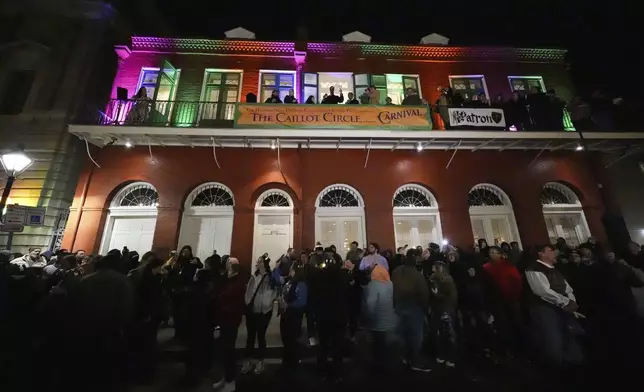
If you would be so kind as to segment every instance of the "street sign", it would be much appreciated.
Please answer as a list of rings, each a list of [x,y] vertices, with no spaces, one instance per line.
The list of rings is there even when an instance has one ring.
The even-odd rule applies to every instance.
[[[3,232],[15,233],[16,232],[23,232],[24,229],[24,225],[20,224],[5,224],[1,226],[0,227],[0,231]]]
[[[44,225],[44,221],[46,212],[46,208],[42,207],[27,207],[27,210],[25,219],[24,224],[30,226],[40,226]]]
[[[27,213],[27,207],[14,204],[12,205],[8,205],[7,207],[4,221],[5,225],[12,224],[17,224],[24,225],[26,219]]]

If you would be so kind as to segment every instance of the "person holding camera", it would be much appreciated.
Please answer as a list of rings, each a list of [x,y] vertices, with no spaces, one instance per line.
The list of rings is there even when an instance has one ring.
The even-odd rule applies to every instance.
[[[245,295],[246,311],[245,317],[246,319],[247,337],[245,353],[245,360],[242,366],[242,373],[248,373],[254,369],[254,374],[261,374],[264,369],[264,362],[266,347],[266,332],[272,316],[274,302],[277,297],[279,290],[279,281],[276,281],[271,272],[269,254],[264,254],[256,260],[255,271],[251,276],[248,282]],[[257,339],[257,348],[255,348],[255,342]]]

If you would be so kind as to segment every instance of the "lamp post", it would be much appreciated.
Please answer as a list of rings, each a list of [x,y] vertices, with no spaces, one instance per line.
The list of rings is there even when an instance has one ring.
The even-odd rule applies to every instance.
[[[25,154],[22,148],[20,149],[0,155],[0,160],[7,175],[7,179],[0,201],[0,219],[4,214],[4,212],[11,189],[16,178],[32,165],[33,160]],[[7,242],[7,249],[11,249],[13,233],[9,231]]]

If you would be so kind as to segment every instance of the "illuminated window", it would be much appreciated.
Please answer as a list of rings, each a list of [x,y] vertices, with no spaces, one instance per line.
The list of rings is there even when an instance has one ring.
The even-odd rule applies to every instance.
[[[438,243],[442,243],[442,231],[440,225],[440,216],[438,206],[434,197],[429,190],[421,186],[414,184],[402,185],[394,194],[393,203],[394,231],[396,248],[405,246],[406,245],[414,247],[418,246],[427,247],[430,242]]]
[[[508,76],[508,80],[512,91],[517,91],[522,97],[526,97],[529,94],[532,87],[537,87],[540,91],[546,93],[546,88],[542,76]],[[565,131],[575,131],[570,115],[566,107],[563,108],[563,123]]]
[[[575,193],[568,187],[560,183],[555,182],[551,182],[544,185],[542,189],[540,197],[543,210],[544,218],[550,241],[554,244],[558,238],[564,238],[569,245],[573,246],[577,246],[586,241],[590,234],[584,213],[579,199]]]
[[[295,75],[295,71],[260,71],[260,89],[259,98],[260,102],[265,102],[271,95],[273,90],[278,90],[280,99],[283,101],[288,94],[289,90],[296,91]],[[299,97],[297,97],[299,103]]]
[[[490,184],[479,184],[472,188],[468,195],[469,213],[475,242],[481,239],[485,239],[488,245],[499,245],[503,242],[510,242],[515,241],[520,242],[515,218],[511,202],[507,195],[499,188]]]
[[[319,193],[316,202],[315,222],[316,242],[321,242],[323,246],[335,245],[343,257],[349,249],[351,242],[357,241],[360,246],[365,246],[365,226],[364,201],[357,190],[345,184],[334,184],[326,188]]]
[[[208,120],[219,119],[232,120],[234,117],[235,105],[239,100],[242,73],[240,71],[218,70],[212,70],[208,69],[205,73],[201,99],[202,103],[200,106],[202,112],[200,118]]]
[[[481,93],[485,94],[489,101],[489,95],[484,75],[450,75],[449,78],[450,86],[452,87],[454,94],[460,94],[464,100],[471,100],[474,95],[480,95]]]

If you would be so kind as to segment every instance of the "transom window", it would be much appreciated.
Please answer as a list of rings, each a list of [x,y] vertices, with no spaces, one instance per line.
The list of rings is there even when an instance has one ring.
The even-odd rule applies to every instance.
[[[575,204],[575,199],[573,199],[563,190],[559,187],[553,184],[546,184],[543,188],[540,196],[541,202],[543,206],[550,205]]]
[[[489,100],[489,96],[484,75],[460,75],[456,76],[449,76],[449,81],[455,95],[459,93],[461,97],[466,100],[471,100],[474,95],[479,95],[483,92]]]
[[[147,96],[152,99],[154,96],[156,86],[159,74],[159,69],[157,68],[154,69],[150,68],[143,68],[141,71],[140,82],[138,87],[134,94],[138,93],[138,90],[142,87],[146,88]]]
[[[517,91],[520,95],[524,97],[530,93],[532,87],[537,87],[541,92],[545,92],[545,87],[542,76],[509,76],[508,78],[512,92]]]
[[[283,101],[286,96],[287,96],[290,89],[296,90],[295,75],[295,71],[261,71],[260,86],[260,101],[263,102],[271,96],[273,90],[278,90],[280,99]]]
[[[289,200],[282,194],[278,192],[270,192],[265,196],[261,202],[260,207],[291,207]]]
[[[468,196],[468,204],[470,207],[497,206],[504,206],[505,204],[501,195],[493,188],[484,186],[480,186],[475,188],[471,190]]]
[[[219,119],[232,120],[234,117],[235,103],[239,101],[239,91],[241,83],[241,72],[218,70],[206,70],[201,100],[205,102],[203,105],[202,119]]]
[[[360,207],[359,196],[351,190],[341,186],[335,186],[326,190],[325,194],[320,198],[318,207]]]
[[[157,207],[159,202],[159,196],[156,190],[150,184],[144,183],[134,183],[126,187],[118,193],[111,206],[122,207]]]
[[[234,206],[234,200],[232,195],[229,190],[220,184],[209,184],[202,186],[204,188],[197,190],[197,191],[191,204],[194,207],[209,207],[230,206]]]
[[[398,191],[394,198],[393,203],[393,207],[432,207],[432,203],[430,198],[425,191],[417,187],[409,186],[405,186]]]

